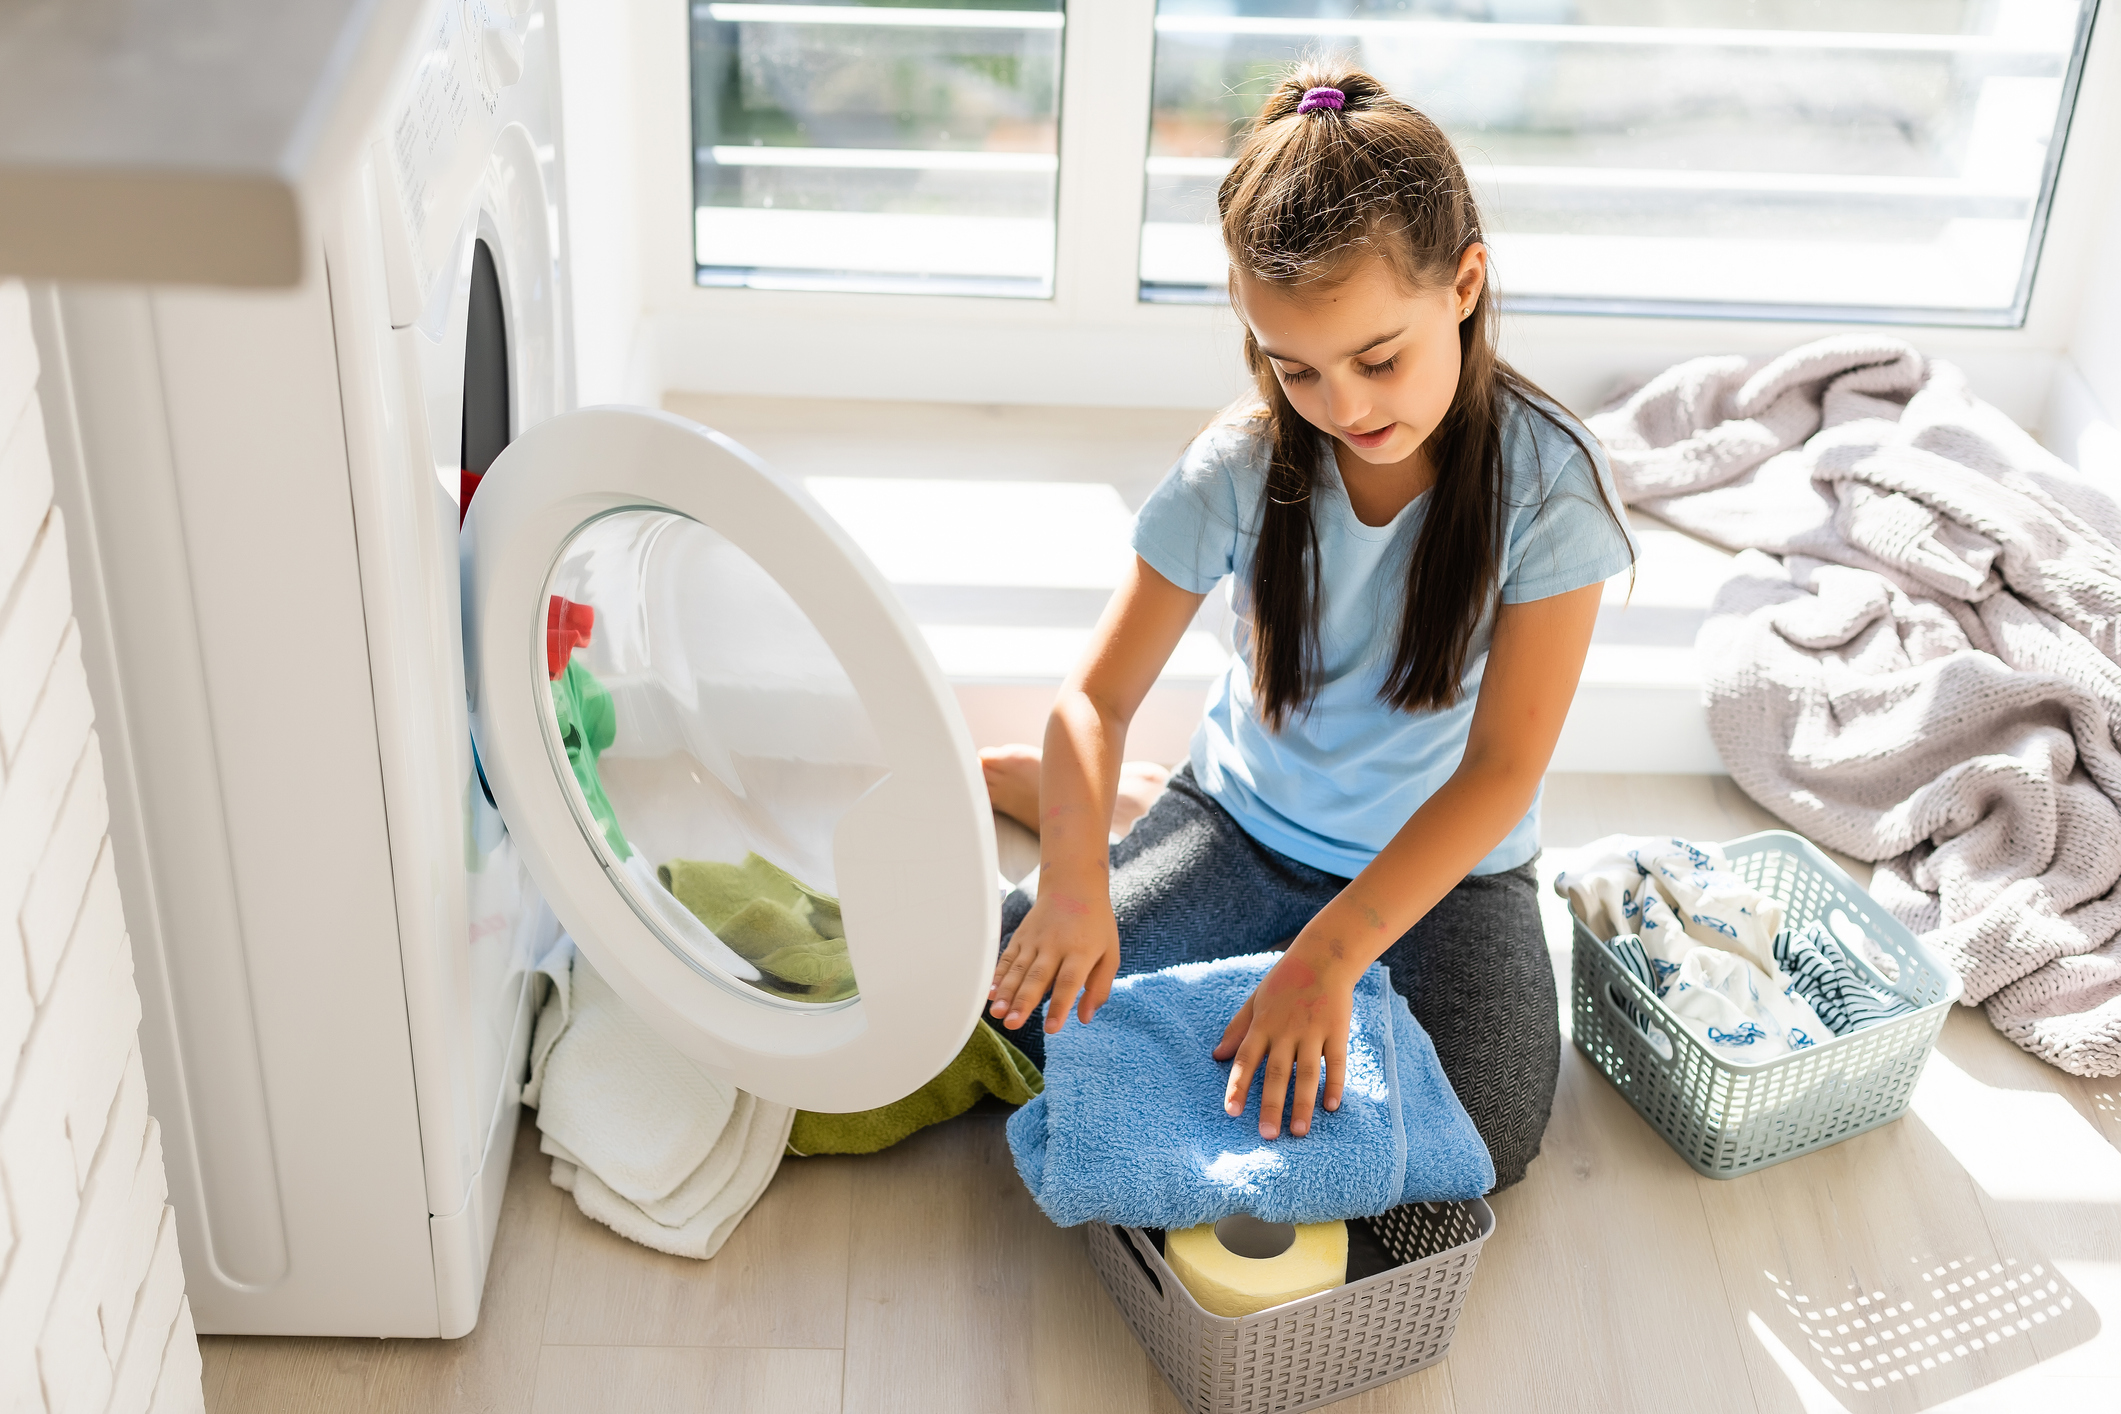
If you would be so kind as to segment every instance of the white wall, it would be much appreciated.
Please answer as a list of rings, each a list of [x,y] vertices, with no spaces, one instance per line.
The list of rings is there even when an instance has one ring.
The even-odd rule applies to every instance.
[[[669,0],[563,1],[561,39],[575,213],[570,224],[579,328],[605,327],[581,349],[585,402],[621,386],[637,401],[659,388],[692,392],[1073,405],[1209,408],[1240,388],[1237,328],[1227,309],[1141,305],[1133,296],[1154,0],[1070,0],[1063,96],[1068,115],[1060,178],[1062,246],[1051,301],[698,289],[693,283],[687,6]],[[1966,368],[1977,389],[2024,425],[2040,427],[2070,347],[2109,194],[2121,178],[2121,25],[2107,23],[2094,36],[2026,326],[2012,331],[1909,326],[1905,338]],[[1574,406],[1590,406],[1616,381],[1704,351],[1772,352],[1848,325],[1524,315],[1508,319],[1505,350],[1524,370]],[[608,195],[585,211],[585,182]]]
[[[2086,470],[2097,470],[2121,476],[2121,374],[2121,187],[2117,187],[2096,238],[2093,268],[2077,302],[2076,324],[2065,356],[2060,360],[2043,428],[2049,447]]]
[[[2100,257],[2081,301],[2078,326],[2070,347],[2070,359],[2104,409],[2121,413],[2121,189],[2117,189],[2098,242]]]
[[[0,1220],[0,1409],[30,1411],[203,1411],[198,1348],[185,1293],[156,1122],[149,1114],[137,1038],[140,1007],[112,862],[102,762],[72,608],[63,515],[54,505],[28,299],[20,281],[0,281],[0,919]]]
[[[561,238],[569,253],[570,319],[575,343],[577,402],[585,406],[616,402],[655,402],[661,390],[645,321],[634,213],[638,205],[633,108],[625,96],[631,83],[632,6],[607,0],[553,0],[559,62],[559,106],[563,148],[561,201],[567,227]],[[682,3],[663,7],[683,13]]]

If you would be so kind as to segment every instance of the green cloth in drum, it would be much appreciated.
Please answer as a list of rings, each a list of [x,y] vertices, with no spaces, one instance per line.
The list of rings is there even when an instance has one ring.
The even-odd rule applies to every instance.
[[[812,1002],[838,1001],[855,995],[857,989],[837,899],[814,890],[754,852],[739,863],[674,859],[657,868],[663,886],[730,948],[761,970],[764,990]]]
[[[599,828],[620,861],[629,858],[633,852],[621,830],[598,773],[598,757],[615,741],[615,707],[609,691],[586,669],[571,659],[559,678],[551,683],[552,699],[558,728],[574,777]]]

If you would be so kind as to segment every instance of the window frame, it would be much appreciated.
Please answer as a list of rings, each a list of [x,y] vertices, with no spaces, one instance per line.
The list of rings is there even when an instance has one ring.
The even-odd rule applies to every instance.
[[[705,287],[789,290],[793,292],[904,295],[932,293],[955,297],[1044,300],[1052,296],[1060,233],[1057,204],[1059,130],[1065,79],[1067,4],[1060,0],[1056,9],[973,8],[969,11],[921,7],[757,3],[753,0],[688,0],[690,56],[698,57],[700,12],[721,23],[768,22],[775,12],[795,12],[788,25],[917,30],[1059,31],[1062,45],[1055,61],[1055,154],[939,150],[922,153],[928,163],[1051,174],[1055,201],[1047,275],[895,272],[887,268],[805,266],[769,267],[699,261],[699,222],[706,211],[743,211],[743,207],[710,207],[700,204],[701,153],[711,152],[715,161],[726,166],[852,168],[867,164],[845,160],[856,149],[812,148],[794,162],[788,149],[767,145],[694,147],[695,282]],[[697,67],[687,66],[695,126],[700,120],[700,94]],[[984,17],[953,25],[938,17],[968,13]],[[902,150],[868,155],[903,159],[915,155]],[[840,160],[819,160],[837,149]]]
[[[665,387],[765,396],[1213,409],[1243,389],[1237,322],[1226,304],[1151,303],[1138,299],[1139,248],[1149,136],[1155,0],[1070,0],[1064,41],[1055,289],[1050,299],[701,288],[694,284],[688,4],[683,0],[626,0],[603,41],[617,46],[633,97],[625,126],[630,165],[597,176],[626,187],[625,211],[577,205],[569,221],[575,267],[594,266],[595,294],[577,295],[578,327],[604,326],[583,356],[583,395],[656,399]],[[1929,353],[1960,362],[1989,397],[2022,422],[2037,426],[2055,366],[2076,327],[2076,307],[2109,206],[2121,233],[2121,25],[2096,23],[2078,69],[2067,142],[2049,153],[2055,172],[2021,319],[2006,325],[1895,321]],[[1689,308],[1683,313],[1573,309],[1564,313],[1510,306],[1505,320],[1505,353],[1570,405],[1589,407],[1620,379],[1708,350],[1764,355],[1827,334],[1882,327],[1810,310],[1759,317],[1743,310]],[[603,132],[568,144],[570,161],[610,162]],[[599,43],[586,16],[563,15],[562,42]],[[584,91],[573,111],[600,98]]]
[[[2007,308],[1752,301],[1513,294],[1505,272],[1498,270],[1503,309],[1509,313],[1786,322],[1826,322],[1851,325],[1913,325],[1979,328],[2020,328],[2025,321],[2055,193],[2074,118],[2100,0],[2083,0],[2061,80],[2061,98],[2044,157],[2023,255]],[[1159,23],[1156,34],[1239,33],[1286,33],[1291,37],[1348,37],[1372,32],[1405,22],[1360,20],[1262,22],[1226,21],[1181,15],[1169,27]],[[1204,287],[1171,284],[1152,286],[1144,280],[1142,299],[1151,303],[1219,303],[1218,294]],[[1439,22],[1438,27],[1471,28],[1471,22]],[[1511,28],[1543,31],[1548,26],[1518,25]]]

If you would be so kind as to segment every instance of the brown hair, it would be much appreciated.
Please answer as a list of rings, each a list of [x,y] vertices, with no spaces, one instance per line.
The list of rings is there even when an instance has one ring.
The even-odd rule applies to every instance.
[[[1270,94],[1217,193],[1222,232],[1233,270],[1276,285],[1331,287],[1360,253],[1381,255],[1410,290],[1453,285],[1464,251],[1484,238],[1477,206],[1451,141],[1434,123],[1360,70],[1313,60],[1296,67]],[[1497,299],[1492,274],[1460,328],[1461,372],[1450,410],[1425,445],[1437,475],[1412,553],[1396,650],[1379,697],[1400,711],[1437,710],[1458,700],[1472,638],[1498,582],[1506,513],[1501,431],[1506,399],[1514,399],[1567,433],[1596,465],[1586,432],[1496,354]],[[1263,403],[1270,458],[1251,573],[1254,696],[1263,722],[1277,730],[1307,707],[1318,686],[1319,565],[1312,496],[1323,472],[1321,434],[1293,408],[1249,328],[1244,351]],[[1305,93],[1317,87],[1340,90],[1343,105],[1298,112]]]

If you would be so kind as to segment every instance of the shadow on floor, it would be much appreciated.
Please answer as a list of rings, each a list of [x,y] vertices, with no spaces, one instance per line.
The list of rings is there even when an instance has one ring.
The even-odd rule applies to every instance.
[[[1889,1127],[1704,1193],[1711,1208],[1761,1205],[1766,1221],[1718,1238],[1735,1305],[1744,1304],[1752,1337],[1802,1398],[1822,1391],[1851,1410],[1922,1410],[1984,1388],[2095,1339],[2102,1327],[2101,1317],[2038,1241],[1978,1184],[1934,1131],[1912,1111]]]
[[[1924,1407],[2000,1379],[2095,1337],[2101,1326],[2096,1313],[2051,1264],[2039,1258],[1970,1253],[1941,1262],[1909,1261],[1917,1270],[1850,1298],[1845,1282],[1838,1302],[1821,1299],[1772,1273],[1784,1320],[1802,1340],[1796,1348],[1809,1353],[1808,1364],[1824,1382],[1853,1397],[1852,1407]],[[1952,1378],[1970,1368],[1977,1352],[1984,1357],[1974,1379]],[[2044,1332],[2045,1353],[2029,1338],[2037,1327]],[[1895,1395],[1882,1403],[1861,1396]],[[1894,1387],[1906,1386],[1904,1399]]]

